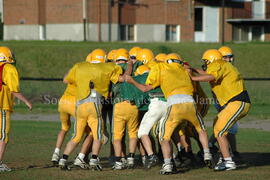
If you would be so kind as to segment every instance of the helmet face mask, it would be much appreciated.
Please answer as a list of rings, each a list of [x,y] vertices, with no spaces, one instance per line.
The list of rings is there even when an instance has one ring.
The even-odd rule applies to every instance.
[[[8,47],[3,46],[1,47],[0,48],[0,62],[5,62],[11,64],[15,64],[16,60],[14,55]]]
[[[226,61],[232,63],[234,62],[234,56],[232,55],[227,55],[222,57],[224,61]]]
[[[183,61],[176,59],[168,59],[166,62],[169,64],[173,63],[177,63],[181,65],[184,65]]]
[[[203,71],[206,71],[207,69],[207,65],[211,63],[207,60],[202,59],[203,63],[202,67],[201,65]]]

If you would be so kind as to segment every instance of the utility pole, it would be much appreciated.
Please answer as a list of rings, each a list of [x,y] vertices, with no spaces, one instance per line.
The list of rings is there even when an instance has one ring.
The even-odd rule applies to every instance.
[[[108,0],[108,41],[111,42],[111,34],[112,20],[112,0]]]
[[[222,0],[221,4],[222,2],[222,32],[221,33],[222,37],[221,41],[222,45],[224,45],[225,39],[225,0]]]
[[[101,0],[98,0],[98,41],[101,42]]]
[[[82,0],[83,2],[83,40],[86,41],[87,41],[87,0]]]

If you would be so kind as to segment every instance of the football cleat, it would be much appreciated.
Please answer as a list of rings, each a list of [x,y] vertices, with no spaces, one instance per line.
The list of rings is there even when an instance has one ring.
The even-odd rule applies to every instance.
[[[7,165],[2,163],[1,161],[0,164],[0,172],[10,172],[11,170]]]
[[[214,167],[214,164],[213,159],[211,153],[207,152],[205,153],[204,154],[204,161],[207,166],[211,169],[215,168]]]
[[[234,162],[232,161],[223,161],[219,163],[215,166],[214,170],[217,171],[232,170],[236,169],[236,166]]]
[[[173,168],[173,163],[169,163],[165,164],[165,162],[162,166],[162,169],[160,170],[160,174],[165,175],[173,174],[174,173]]]
[[[53,164],[58,164],[60,157],[60,155],[59,154],[54,152],[52,156],[51,162],[53,162]]]
[[[156,166],[157,164],[158,166],[159,161],[158,157],[156,155],[152,155],[150,156],[149,156],[146,162],[146,163],[145,167],[149,169],[152,167]]]
[[[129,169],[133,169],[134,167],[134,158],[130,157],[128,157],[127,160],[127,168]]]
[[[82,159],[77,156],[75,160],[74,161],[74,165],[81,168],[82,169],[89,169],[89,165]]]
[[[59,162],[59,164],[58,164],[61,170],[69,170],[67,171],[71,170],[69,166],[67,164],[67,160],[65,159],[60,159]]]
[[[141,161],[143,166],[146,167],[147,163],[147,156],[145,155],[143,156],[141,156]]]
[[[96,159],[92,159],[94,158],[90,159],[89,166],[90,164],[90,169],[97,171],[102,171],[102,168],[100,164],[99,163],[99,159],[98,158]]]
[[[114,170],[121,170],[125,169],[125,165],[121,162],[117,162],[117,160],[112,168]]]

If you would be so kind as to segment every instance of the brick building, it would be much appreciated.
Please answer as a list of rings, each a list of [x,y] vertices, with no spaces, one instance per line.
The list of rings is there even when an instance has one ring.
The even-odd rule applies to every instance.
[[[19,40],[23,39],[28,40],[65,40],[80,41],[84,40],[93,41],[122,41],[145,42],[158,42],[171,41],[176,42],[185,41],[208,42],[219,42],[222,40],[223,28],[225,33],[224,37],[226,41],[249,41],[253,40],[270,41],[270,0],[225,0],[224,17],[224,27],[223,22],[222,0],[56,0],[3,0],[4,14],[4,40]]]

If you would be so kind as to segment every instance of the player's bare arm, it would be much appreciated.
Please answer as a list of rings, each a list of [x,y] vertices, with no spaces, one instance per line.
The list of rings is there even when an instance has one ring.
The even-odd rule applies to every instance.
[[[132,69],[133,63],[130,59],[129,59],[127,63],[127,68],[124,74],[125,75],[131,75],[132,71],[133,67]]]
[[[30,101],[21,93],[19,92],[12,92],[13,97],[14,96],[25,103],[31,112],[32,108],[32,105]]]
[[[68,84],[68,80],[67,82],[66,78],[68,74],[69,73],[66,73],[63,78],[63,83]]]
[[[210,74],[206,74],[205,72],[205,74],[201,74],[196,76],[193,75],[191,70],[189,70],[189,74],[191,79],[194,81],[208,82],[216,80],[215,79],[215,77],[214,76]]]
[[[207,74],[205,71],[197,68],[191,68],[192,71],[199,74],[203,75]]]
[[[136,87],[142,91],[145,92],[149,91],[153,89],[154,88],[150,85],[141,84],[136,81],[130,76],[126,76],[125,79],[125,81],[129,83],[134,85]]]

